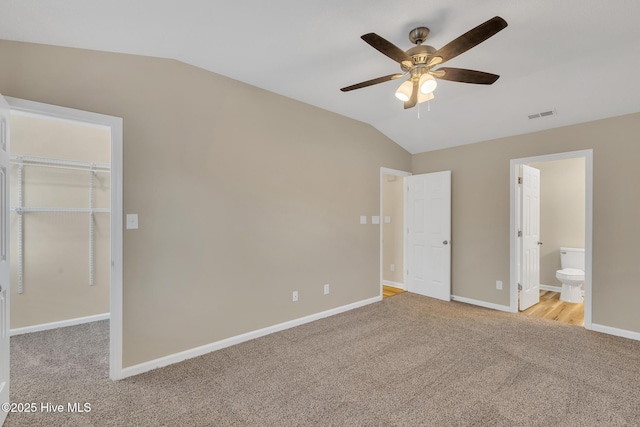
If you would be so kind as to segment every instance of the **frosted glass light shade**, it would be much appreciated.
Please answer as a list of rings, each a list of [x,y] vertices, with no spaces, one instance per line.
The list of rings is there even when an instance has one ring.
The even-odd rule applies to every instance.
[[[401,84],[395,93],[395,96],[400,100],[404,102],[408,101],[410,98],[412,93],[413,87],[412,81],[408,80]]]
[[[436,89],[437,85],[437,81],[432,75],[428,73],[423,73],[420,77],[419,85],[421,93],[426,94],[430,94]]]
[[[425,94],[423,94],[420,90],[418,93],[418,103],[420,103],[428,101],[432,99],[434,99],[434,97],[433,93]]]

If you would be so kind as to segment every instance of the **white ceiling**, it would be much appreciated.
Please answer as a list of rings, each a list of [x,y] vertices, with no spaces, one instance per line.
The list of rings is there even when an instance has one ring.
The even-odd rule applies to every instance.
[[[640,93],[640,1],[634,0],[455,0],[324,0],[320,1],[280,0],[207,1],[203,0],[0,0],[0,39],[172,58],[371,124],[412,154],[640,111],[638,97]],[[445,65],[497,73],[502,77],[492,86],[440,81],[427,112],[427,103],[406,111],[394,95],[398,80],[346,93],[339,91],[341,87],[400,71],[399,66],[361,40],[359,36],[373,31],[405,50],[412,47],[407,34],[416,26],[428,26],[432,31],[426,43],[437,49],[477,25],[499,14],[510,25],[498,34]],[[556,109],[556,116],[529,120],[527,115]]]

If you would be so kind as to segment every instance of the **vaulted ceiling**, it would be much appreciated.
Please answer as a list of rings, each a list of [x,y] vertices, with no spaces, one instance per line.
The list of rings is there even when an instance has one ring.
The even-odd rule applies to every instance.
[[[172,58],[370,124],[412,153],[416,153],[640,111],[640,79],[636,76],[640,67],[640,1],[548,0],[419,0],[329,0],[317,1],[287,0],[247,0],[235,2],[192,0],[61,0],[2,0],[0,19],[0,39]],[[373,78],[399,72],[400,66],[361,40],[359,36],[373,31],[404,50],[413,46],[407,37],[410,30],[420,25],[432,30],[426,44],[439,48],[492,16],[502,16],[510,26],[488,40],[448,62],[447,66],[486,71],[502,76],[491,86],[440,81],[433,100],[408,110],[393,95],[401,79],[345,93],[339,88]],[[529,120],[530,115],[549,111],[556,114]]]

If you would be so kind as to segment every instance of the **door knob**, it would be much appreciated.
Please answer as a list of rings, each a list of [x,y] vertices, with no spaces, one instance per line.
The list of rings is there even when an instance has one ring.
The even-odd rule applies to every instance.
[[[445,239],[443,242],[443,245],[447,245],[448,243],[447,239],[446,241]]]
[[[543,245],[543,242],[539,241],[536,243],[539,245]]]

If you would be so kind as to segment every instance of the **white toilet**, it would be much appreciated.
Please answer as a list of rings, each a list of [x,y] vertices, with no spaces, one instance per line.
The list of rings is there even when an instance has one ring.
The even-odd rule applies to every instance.
[[[583,302],[582,295],[582,288],[585,278],[585,251],[581,248],[570,248],[560,247],[561,269],[556,272],[556,278],[562,282],[562,287],[560,300],[568,302],[577,303]]]

